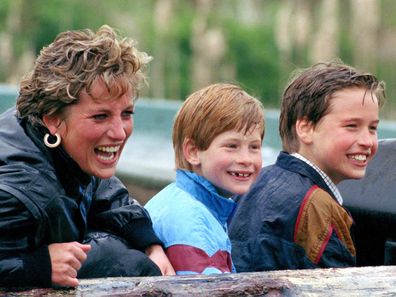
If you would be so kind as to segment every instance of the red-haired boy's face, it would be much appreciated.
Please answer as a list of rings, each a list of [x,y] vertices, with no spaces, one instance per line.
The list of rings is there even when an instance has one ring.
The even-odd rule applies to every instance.
[[[261,168],[262,162],[261,141],[261,131],[258,127],[245,135],[245,133],[232,130],[224,132],[216,136],[206,150],[202,151],[198,151],[198,165],[194,166],[194,171],[208,180],[222,192],[233,194],[243,194],[248,190],[257,177]]]
[[[315,126],[311,126],[306,136],[305,141],[301,142],[299,153],[314,163],[329,176],[332,181],[336,184],[346,179],[358,179],[364,176],[368,163],[376,153],[378,145],[377,136],[377,128],[379,120],[379,109],[377,97],[369,91],[363,88],[353,87],[337,91],[331,96],[330,101],[329,111]]]

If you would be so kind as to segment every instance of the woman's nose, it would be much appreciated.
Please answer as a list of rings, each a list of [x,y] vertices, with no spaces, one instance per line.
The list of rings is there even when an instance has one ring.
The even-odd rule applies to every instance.
[[[113,139],[116,140],[124,140],[127,136],[127,131],[126,133],[127,128],[125,123],[121,120],[117,120],[119,119],[115,120],[114,120],[109,130],[108,131],[108,136]]]

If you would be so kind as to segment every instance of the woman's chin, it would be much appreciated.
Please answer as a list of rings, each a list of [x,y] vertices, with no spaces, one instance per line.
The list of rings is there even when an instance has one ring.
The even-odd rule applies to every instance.
[[[102,179],[108,179],[115,175],[115,170],[104,170],[100,172],[99,171],[96,175],[95,173],[94,176]]]
[[[95,166],[94,168],[90,167],[92,168],[83,171],[92,176],[94,176],[102,179],[106,179],[110,178],[115,175],[116,171],[116,166],[107,166],[109,167],[101,166]]]

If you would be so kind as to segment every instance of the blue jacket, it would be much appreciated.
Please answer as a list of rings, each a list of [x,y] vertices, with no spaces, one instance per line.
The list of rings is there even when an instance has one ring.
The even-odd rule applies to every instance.
[[[51,263],[48,248],[48,244],[75,241],[82,242],[90,229],[114,234],[124,239],[134,248],[142,250],[155,243],[161,243],[155,235],[147,212],[137,203],[132,202],[127,190],[116,177],[104,180],[85,174],[61,147],[49,150],[43,143],[44,131],[18,119],[14,108],[0,115],[0,286],[51,286]]]
[[[282,151],[277,160],[276,164],[263,168],[258,179],[249,192],[238,199],[238,208],[230,226],[230,236],[233,246],[233,259],[238,272],[286,269],[298,269],[322,267],[343,267],[355,265],[355,250],[350,231],[353,221],[349,214],[337,201],[321,176],[310,166],[304,162]]]
[[[164,243],[168,257],[177,274],[195,274],[200,273],[205,274],[216,273],[233,272],[234,270],[231,258],[231,244],[227,232],[227,224],[235,208],[235,202],[231,199],[224,198],[218,194],[214,186],[204,178],[190,171],[177,170],[175,182],[169,185],[150,200],[145,206],[151,217],[156,234]]]

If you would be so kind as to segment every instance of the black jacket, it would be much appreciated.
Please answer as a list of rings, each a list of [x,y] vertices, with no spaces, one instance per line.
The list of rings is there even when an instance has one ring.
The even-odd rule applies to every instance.
[[[161,243],[154,233],[148,214],[139,204],[131,199],[126,189],[116,177],[104,180],[85,174],[61,147],[49,150],[42,142],[45,130],[34,128],[26,122],[17,118],[15,107],[0,115],[0,286],[51,286],[51,265],[48,248],[48,244],[75,241],[82,242],[88,230],[97,230],[112,233],[126,240],[134,248],[142,250],[152,244]]]

